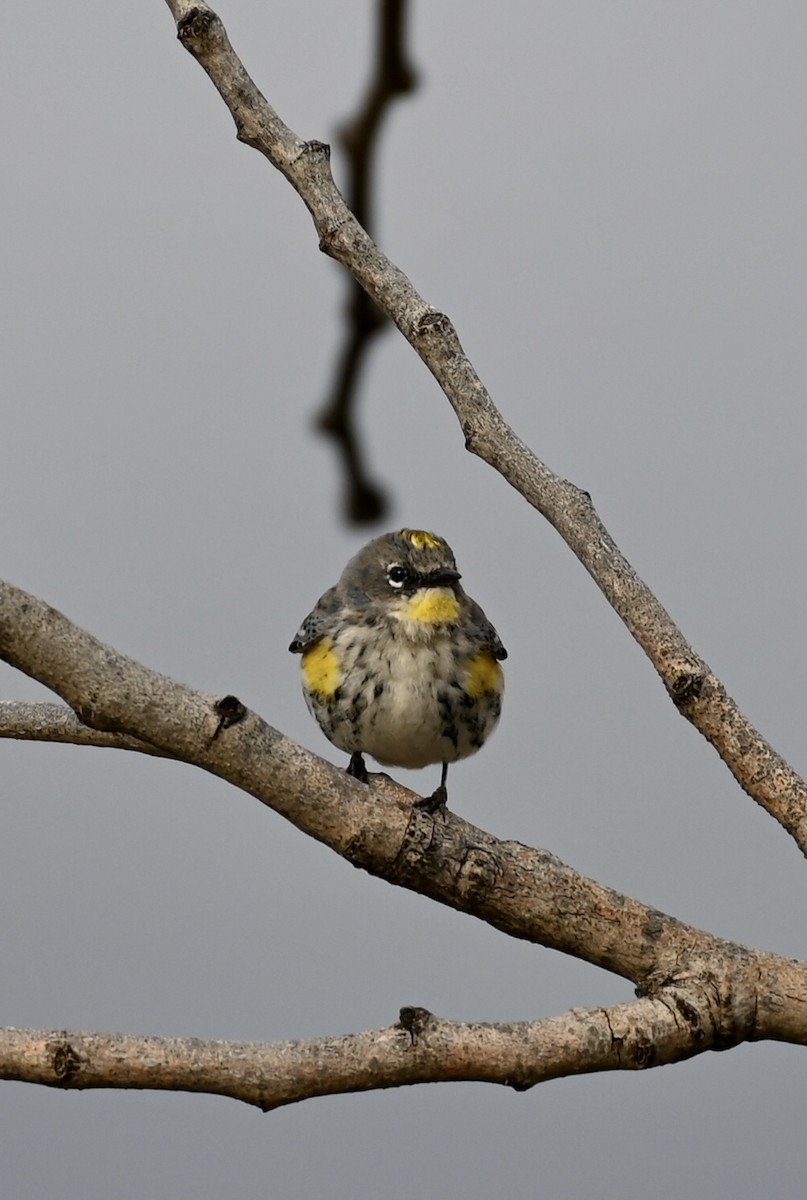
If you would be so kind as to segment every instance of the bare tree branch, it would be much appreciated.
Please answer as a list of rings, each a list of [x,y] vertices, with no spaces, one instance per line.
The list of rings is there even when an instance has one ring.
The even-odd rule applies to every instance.
[[[302,749],[231,697],[218,699],[193,691],[115,651],[33,596],[0,581],[0,658],[54,690],[70,705],[0,705],[0,736],[120,748],[173,757],[200,767],[243,789],[358,867],[487,922],[507,934],[559,950],[632,980],[639,998],[629,1004],[571,1012],[550,1020],[509,1024],[462,1024],[441,1020],[424,1009],[402,1008],[399,1024],[381,1031],[275,1045],[24,1030],[0,1030],[0,1077],[68,1088],[109,1087],[201,1091],[232,1096],[266,1109],[321,1095],[441,1080],[481,1080],[523,1089],[558,1076],[614,1069],[642,1069],[765,1038],[807,1045],[807,965],[721,940],[587,879],[545,851],[499,840],[450,813],[436,818],[412,805],[412,794],[384,776],[365,786]],[[324,250],[349,267],[359,283],[396,323],[438,379],[456,412],[470,449],[497,468],[563,535],[650,657],[678,707],[717,749],[743,787],[785,827],[807,853],[806,786],[755,732],[617,549],[584,493],[553,475],[509,430],[472,369],[447,318],[429,309],[402,274],[383,256],[345,206],[330,177],[325,146],[296,139],[264,100],[233,53],[219,20],[203,3],[169,0],[183,42],[208,72],[234,115],[241,140],[261,150],[293,183],[312,213]]]
[[[632,980],[641,996],[660,997],[673,988],[690,1021],[705,1021],[723,1047],[750,1039],[807,1040],[804,1014],[806,966],[715,938],[581,876],[547,852],[500,840],[451,814],[436,819],[412,804],[412,794],[383,775],[369,789],[274,730],[232,697],[216,701],[147,668],[100,642],[46,603],[12,585],[0,582],[0,657],[58,693],[88,726],[109,733],[128,736],[205,769],[247,792],[353,863],[373,874],[483,920],[510,935],[560,950]]]
[[[0,1029],[0,1078],[71,1089],[110,1088],[199,1092],[228,1096],[268,1110],[314,1097],[443,1081],[477,1081],[505,1085],[521,1092],[550,1079],[610,1070],[640,1070],[682,1061],[707,1050],[722,1049],[718,1032],[693,1013],[687,1001],[671,992],[662,999],[642,999],[608,1008],[572,1010],[562,1016],[534,1022],[469,1024],[444,1020],[421,1008],[403,1008],[396,1026],[360,1034],[274,1044],[13,1029]]]
[[[93,729],[81,722],[71,708],[51,703],[0,702],[0,738],[128,750],[159,757],[174,757],[165,751],[127,735],[105,732]]]
[[[333,438],[341,453],[345,484],[344,512],[349,520],[360,524],[380,520],[388,510],[388,500],[380,485],[371,481],[365,464],[357,428],[356,411],[361,374],[371,345],[378,333],[388,325],[388,319],[354,278],[349,277],[345,310],[345,330],[343,343],[338,353],[331,391],[318,420],[319,428]],[[376,15],[377,22],[374,73],[356,115],[340,129],[339,138],[347,159],[349,172],[348,203],[357,220],[369,232],[372,228],[372,177],[376,148],[382,123],[395,99],[412,91],[416,84],[416,75],[407,58],[405,46],[408,0],[377,0]]]
[[[464,352],[449,318],[429,307],[402,272],[380,251],[347,207],[330,174],[328,148],[319,142],[304,142],[284,124],[253,83],[232,48],[219,18],[202,0],[166,0],[177,22],[179,39],[209,75],[235,120],[238,138],[266,156],[297,190],[312,215],[322,250],[344,264],[381,309],[392,319],[441,385],[461,424],[467,448],[492,466],[554,526],[580,560],[655,667],[676,707],[709,740],[742,788],[787,830],[807,856],[807,785],[749,722],[704,660],[692,648],[657,599],[631,567],[600,520],[587,493],[557,476],[526,447],[504,421]]]

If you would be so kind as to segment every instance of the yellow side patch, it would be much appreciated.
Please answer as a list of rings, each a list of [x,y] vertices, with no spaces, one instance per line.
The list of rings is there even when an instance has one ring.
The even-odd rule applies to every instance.
[[[498,690],[501,683],[502,670],[498,662],[488,650],[483,650],[469,663],[467,676],[466,689],[471,696],[477,696]]]
[[[459,605],[454,592],[449,588],[420,588],[414,595],[403,603],[398,614],[402,619],[430,623],[449,622],[456,619],[459,614]]]
[[[301,662],[303,677],[307,689],[325,698],[330,698],[341,684],[341,673],[336,655],[327,640],[321,640],[303,652]]]
[[[420,530],[402,529],[401,536],[410,542],[413,547],[417,549],[435,549],[442,548],[445,544],[442,539],[430,532]]]

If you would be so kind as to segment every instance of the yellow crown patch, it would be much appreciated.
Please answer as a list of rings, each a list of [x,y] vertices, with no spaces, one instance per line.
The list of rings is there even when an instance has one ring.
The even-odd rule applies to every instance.
[[[432,533],[420,530],[402,529],[401,536],[407,540],[416,549],[437,549],[445,546],[443,540]]]

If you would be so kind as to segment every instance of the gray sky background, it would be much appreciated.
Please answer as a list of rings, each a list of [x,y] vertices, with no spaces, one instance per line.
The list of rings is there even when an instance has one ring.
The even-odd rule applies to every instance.
[[[805,8],[800,2],[518,2],[490,5],[416,3],[411,51],[424,85],[393,113],[379,160],[379,241],[430,302],[446,310],[505,417],[552,468],[588,490],[621,547],[762,732],[805,770],[805,240]],[[231,119],[203,72],[178,45],[165,4],[41,3],[6,12],[0,113],[3,129],[2,572],[123,651],[210,693],[234,692],[285,732],[340,763],[306,713],[288,643],[300,619],[366,537],[339,523],[336,461],[310,428],[339,344],[343,278],[319,252],[307,211],[281,177],[235,139]],[[273,1041],[387,1026],[407,1002],[457,1019],[527,1019],[631,997],[628,984],[362,875],[253,801],[186,767],[101,751],[4,743],[0,859],[4,1024]],[[714,933],[788,955],[807,955],[805,866],[789,838],[737,788],[711,749],[674,711],[650,666],[559,537],[490,470],[464,452],[458,425],[432,379],[399,336],[388,333],[373,358],[361,409],[371,459],[397,499],[389,525],[433,527],[452,543],[470,593],[482,603],[510,651],[503,725],[482,755],[452,770],[451,807],[498,835],[546,847],[583,872]],[[793,1200],[804,1184],[807,1081],[803,1051],[762,1044],[647,1073],[558,1081],[521,1096],[485,1085],[444,1085],[314,1101],[265,1116],[226,1099],[143,1093],[61,1094],[16,1083],[0,1086],[3,1195],[91,1200],[408,1197],[715,1198]],[[299,135],[331,141],[336,122],[353,110],[368,70],[371,4],[222,1],[219,15],[264,94]],[[44,690],[3,667],[0,696],[45,698]],[[433,789],[438,769],[399,777],[422,791]]]

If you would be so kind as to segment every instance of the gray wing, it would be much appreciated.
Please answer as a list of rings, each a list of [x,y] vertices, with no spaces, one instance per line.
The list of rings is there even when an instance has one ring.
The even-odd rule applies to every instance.
[[[503,645],[495,628],[487,618],[483,610],[475,601],[471,601],[472,609],[471,613],[475,634],[481,646],[488,648],[495,659],[501,661],[508,657],[507,651]]]
[[[302,623],[289,647],[289,651],[293,653],[302,653],[309,647],[321,639],[335,624],[335,617],[341,605],[334,586],[325,593]]]

